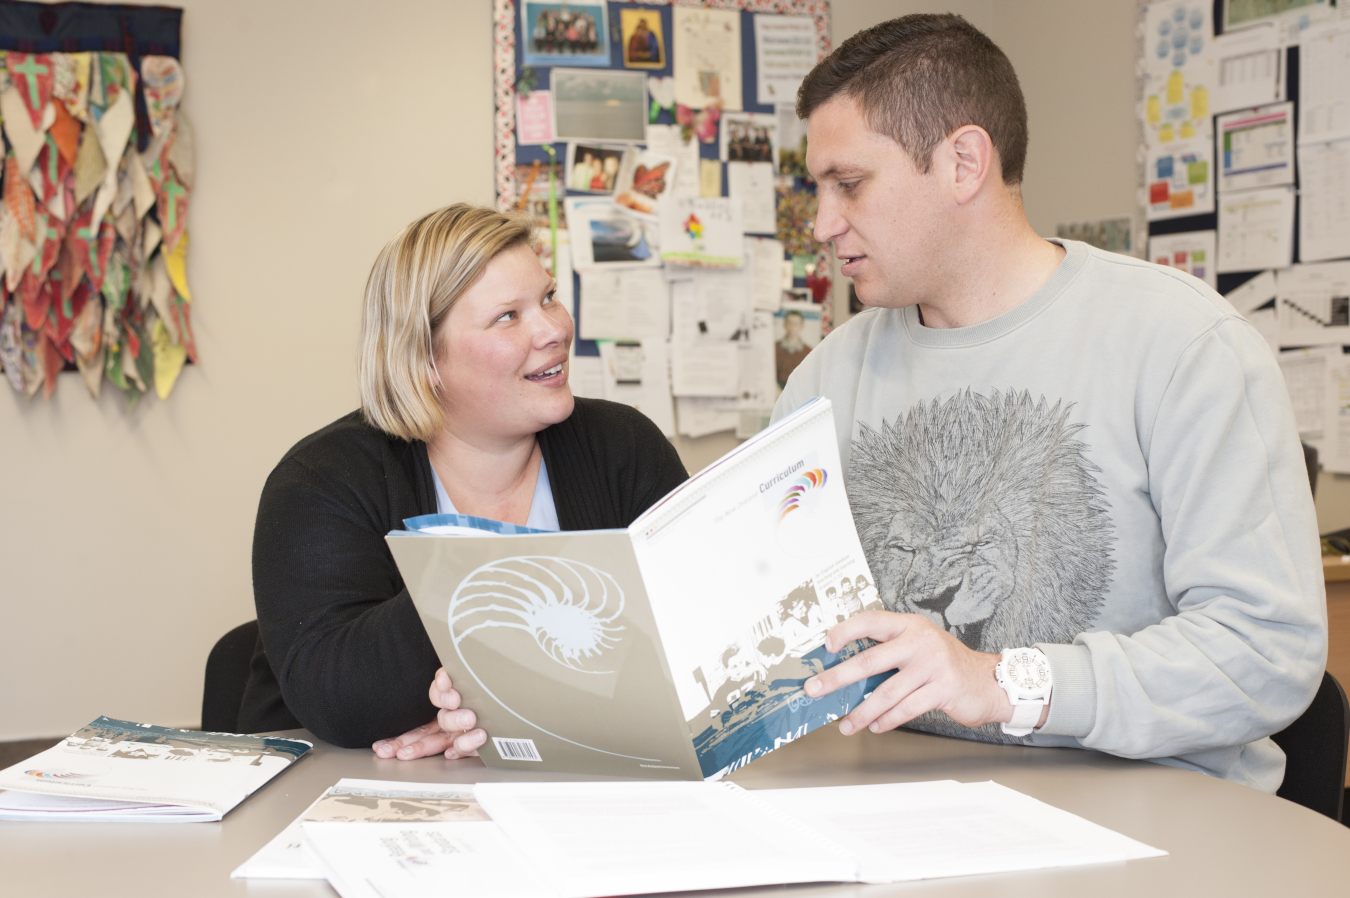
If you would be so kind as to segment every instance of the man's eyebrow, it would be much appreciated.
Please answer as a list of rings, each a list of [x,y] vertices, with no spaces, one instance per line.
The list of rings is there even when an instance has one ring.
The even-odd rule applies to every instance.
[[[862,169],[844,164],[837,164],[832,166],[818,176],[816,180],[822,180],[829,178],[859,174]]]

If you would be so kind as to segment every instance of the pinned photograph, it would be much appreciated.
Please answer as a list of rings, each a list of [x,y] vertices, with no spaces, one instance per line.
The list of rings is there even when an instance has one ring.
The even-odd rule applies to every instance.
[[[774,316],[774,340],[776,377],[779,387],[785,387],[789,377],[822,338],[822,315],[820,306],[802,298],[797,291],[785,291],[783,306]]]
[[[626,148],[578,143],[568,143],[566,152],[567,190],[597,193],[613,193]]]
[[[626,68],[659,69],[666,67],[665,41],[660,13],[657,9],[636,8],[620,10],[623,47],[623,63]]]
[[[648,117],[646,101],[646,75],[639,71],[599,71],[554,69],[551,74],[551,90],[554,107],[554,133],[557,140],[645,142]]]
[[[521,30],[524,47],[524,64],[532,66],[554,66],[558,65],[607,67],[610,63],[607,6],[605,2],[570,2],[566,3],[530,2],[521,3]]]
[[[551,166],[538,162],[531,164],[517,164],[515,174],[517,205],[516,209],[527,213],[533,218],[537,226],[546,227],[550,224],[548,211],[550,166],[553,174],[558,224],[559,228],[566,228],[564,201],[566,190],[561,167],[556,164]]]
[[[659,232],[657,224],[625,211],[607,198],[569,197],[565,203],[570,227],[573,266],[578,271],[628,267],[658,267],[662,264],[659,249]]]
[[[615,203],[640,214],[652,216],[657,215],[657,203],[663,197],[671,194],[677,162],[675,157],[636,149],[626,152],[621,163],[615,189]]]
[[[777,159],[778,123],[776,115],[747,113],[730,113],[722,115],[720,154],[722,161],[775,163]]]

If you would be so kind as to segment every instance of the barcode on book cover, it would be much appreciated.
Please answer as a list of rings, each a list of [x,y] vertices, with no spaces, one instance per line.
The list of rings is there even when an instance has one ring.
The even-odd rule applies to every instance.
[[[502,759],[506,760],[542,762],[542,759],[532,739],[514,739],[493,737],[494,745]]]

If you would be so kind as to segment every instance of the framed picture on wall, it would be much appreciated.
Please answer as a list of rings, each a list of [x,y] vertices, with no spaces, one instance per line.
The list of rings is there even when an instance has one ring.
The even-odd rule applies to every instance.
[[[665,39],[659,10],[639,8],[621,10],[622,57],[624,66],[628,68],[655,69],[665,68],[666,62]]]
[[[533,2],[527,0],[521,4],[521,31],[524,54],[524,64],[534,66],[553,66],[557,65],[607,67],[610,63],[608,15],[606,2]]]
[[[555,122],[554,133],[558,141],[600,141],[645,142],[647,118],[646,74],[641,71],[571,69],[557,68],[550,73]]]

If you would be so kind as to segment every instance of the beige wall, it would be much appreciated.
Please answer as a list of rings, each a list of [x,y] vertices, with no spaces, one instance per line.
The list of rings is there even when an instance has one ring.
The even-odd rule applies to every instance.
[[[26,404],[4,389],[0,404],[0,739],[67,733],[101,713],[173,725],[196,724],[205,655],[223,631],[252,617],[249,547],[258,494],[270,466],[299,438],[356,406],[353,364],[360,290],[370,261],[385,240],[412,217],[450,201],[492,202],[490,7],[488,0],[408,0],[387,4],[341,0],[184,0],[186,108],[198,134],[198,188],[192,199],[190,279],[202,366],[187,369],[169,402],[147,401],[130,414],[111,390],[93,403],[75,375],[64,375],[53,401]],[[1121,214],[1133,209],[1132,0],[971,0],[943,3],[834,0],[835,41],[884,19],[914,11],[959,11],[1001,43],[1019,70],[1030,109],[1032,141],[1025,191],[1028,214],[1043,234],[1061,220]],[[721,454],[734,441],[723,435],[676,443],[692,471]]]

